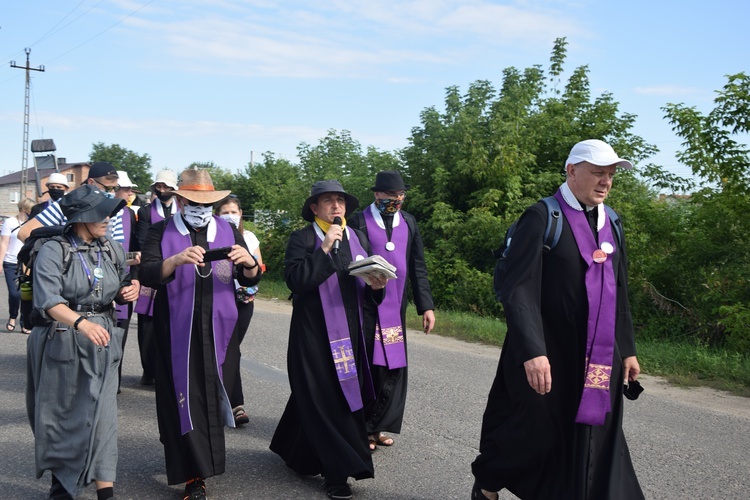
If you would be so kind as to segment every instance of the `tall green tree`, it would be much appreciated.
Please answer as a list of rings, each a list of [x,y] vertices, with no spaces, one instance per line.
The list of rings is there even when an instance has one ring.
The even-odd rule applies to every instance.
[[[127,172],[130,179],[142,189],[147,189],[153,182],[150,170],[151,168],[151,157],[147,154],[139,154],[123,147],[118,144],[105,145],[103,142],[93,143],[89,162],[106,161],[115,166],[117,170],[121,170]]]
[[[695,108],[680,104],[669,104],[664,109],[673,129],[683,140],[683,148],[677,155],[706,185],[682,203],[685,215],[684,234],[676,243],[669,262],[654,272],[654,281],[658,281],[663,293],[684,306],[674,313],[687,317],[700,339],[711,343],[726,345],[740,352],[750,352],[750,241],[750,148],[739,141],[750,133],[750,77],[743,73],[728,76],[727,84],[717,92],[714,109],[704,115]]]
[[[610,143],[622,154],[637,161],[650,155],[657,149],[630,132],[636,116],[619,112],[619,106],[610,93],[592,97],[586,65],[574,69],[567,81],[563,81],[567,42],[562,38],[555,41],[547,72],[538,64],[523,70],[506,68],[499,90],[491,82],[482,80],[472,83],[464,95],[454,86],[447,89],[443,112],[431,106],[421,114],[421,125],[412,129],[410,145],[401,152],[412,184],[406,207],[421,220],[438,306],[475,311],[485,314],[498,314],[500,306],[494,301],[491,284],[492,250],[497,247],[506,229],[528,205],[553,192],[564,179],[564,161],[572,145],[582,139],[599,138]]]

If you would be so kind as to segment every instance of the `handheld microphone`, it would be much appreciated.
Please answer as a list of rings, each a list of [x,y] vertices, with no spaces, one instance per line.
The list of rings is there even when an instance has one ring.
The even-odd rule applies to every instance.
[[[340,242],[340,240],[335,240],[333,243],[332,251],[333,255],[338,254]],[[341,225],[342,221],[341,217],[336,216],[333,220],[333,224],[336,225]]]

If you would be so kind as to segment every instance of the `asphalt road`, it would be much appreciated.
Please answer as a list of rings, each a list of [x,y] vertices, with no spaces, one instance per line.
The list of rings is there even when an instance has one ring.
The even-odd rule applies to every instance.
[[[481,417],[499,354],[498,349],[410,331],[410,387],[403,432],[395,438],[396,446],[378,449],[374,454],[376,478],[352,483],[356,499],[467,499],[472,482],[470,464],[477,454]],[[645,493],[648,499],[750,499],[750,400],[705,390],[672,388],[652,376],[642,378],[646,391],[637,402],[626,402],[625,429],[634,464]],[[321,478],[302,478],[292,472],[267,448],[289,394],[284,362],[291,307],[283,301],[259,301],[243,349],[243,380],[250,424],[238,429],[227,429],[227,470],[224,475],[206,480],[209,499],[234,499],[325,498]],[[139,385],[140,373],[136,329],[132,324],[124,360],[122,393],[118,397],[119,461],[115,495],[121,499],[180,499],[182,488],[167,486],[156,420],[153,390]],[[0,497],[15,499],[45,499],[50,477],[34,478],[33,439],[25,415],[25,335],[5,332],[7,305],[5,286],[0,285],[0,416]],[[96,499],[93,484],[79,498]],[[516,498],[506,492],[500,498]]]

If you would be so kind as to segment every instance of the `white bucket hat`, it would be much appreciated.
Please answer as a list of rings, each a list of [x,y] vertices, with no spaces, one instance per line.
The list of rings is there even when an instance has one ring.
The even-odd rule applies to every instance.
[[[601,140],[591,139],[576,143],[571,150],[565,165],[572,164],[577,164],[585,161],[593,165],[602,166],[616,165],[626,169],[633,169],[632,163],[625,159],[619,158],[611,146]]]
[[[48,178],[45,185],[54,184],[61,184],[67,187],[69,187],[68,181],[66,176],[62,173],[54,172]]]
[[[166,169],[158,172],[154,181],[151,186],[152,190],[154,185],[161,182],[165,184],[173,190],[178,190],[178,182],[177,175],[171,170]]]
[[[137,187],[137,184],[134,184],[130,179],[127,172],[123,171],[117,171],[118,177],[118,186],[128,188],[133,188]]]

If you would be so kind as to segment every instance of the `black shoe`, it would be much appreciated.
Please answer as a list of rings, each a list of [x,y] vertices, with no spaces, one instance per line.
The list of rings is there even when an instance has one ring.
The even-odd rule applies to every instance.
[[[233,413],[236,426],[238,426],[246,424],[250,421],[249,417],[242,406],[237,406],[239,407],[234,408]]]
[[[475,481],[472,488],[471,495],[471,500],[487,500],[488,498],[482,491],[482,489],[475,480]]]
[[[73,498],[62,485],[58,479],[52,474],[52,480],[48,498],[55,500],[73,500]]]
[[[141,376],[140,383],[142,385],[149,386],[154,385],[155,381],[153,377],[149,377],[145,374]]]
[[[206,492],[205,483],[202,479],[197,479],[187,484],[186,484],[184,493],[183,500],[206,500]]]
[[[326,483],[325,485],[326,491],[328,498],[335,500],[347,500],[352,498],[352,492],[348,484],[346,482],[342,483]]]

